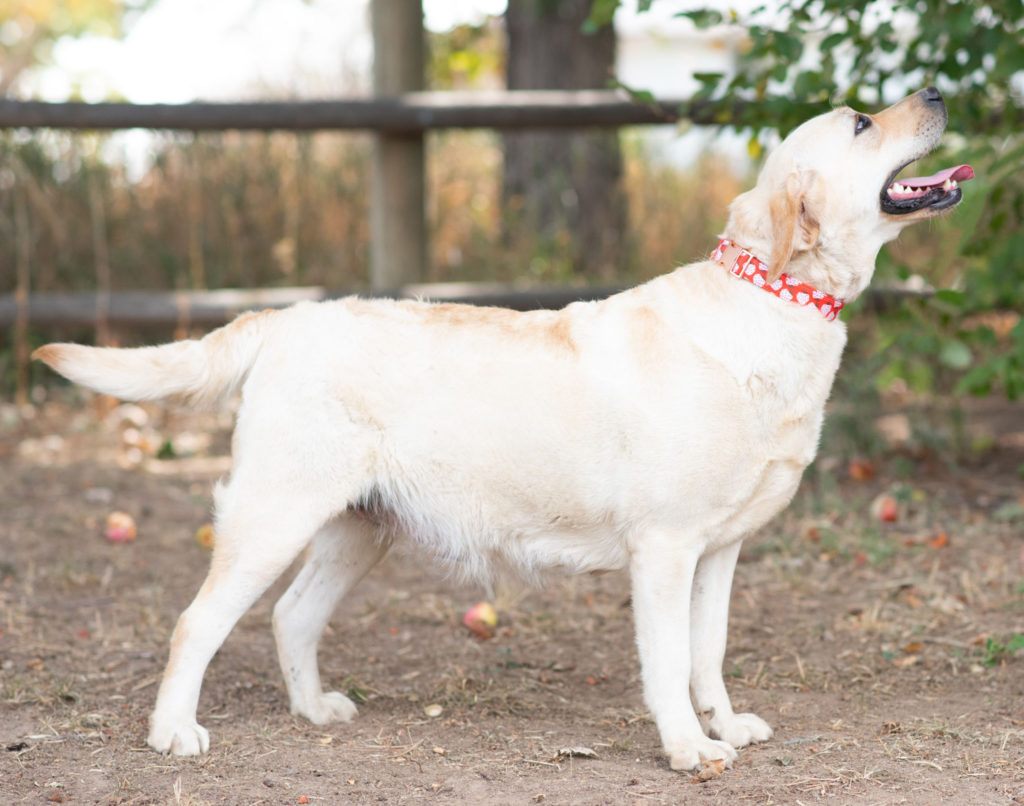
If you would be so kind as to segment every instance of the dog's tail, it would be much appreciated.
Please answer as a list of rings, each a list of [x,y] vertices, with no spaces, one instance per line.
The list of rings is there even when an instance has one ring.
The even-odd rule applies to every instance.
[[[261,347],[268,322],[275,311],[242,314],[227,325],[210,333],[200,340],[185,340],[157,346],[125,349],[92,347],[66,343],[53,343],[39,348],[31,355],[75,383],[118,398],[131,401],[169,399],[196,408],[209,407],[219,402],[241,386],[254,363]]]

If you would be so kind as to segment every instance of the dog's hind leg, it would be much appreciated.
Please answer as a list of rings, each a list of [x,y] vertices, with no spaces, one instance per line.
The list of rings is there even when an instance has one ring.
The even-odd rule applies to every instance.
[[[309,548],[305,564],[291,585],[274,606],[273,623],[279,659],[290,699],[291,712],[318,724],[350,720],[357,712],[356,706],[342,692],[323,692],[317,661],[317,644],[337,604],[387,552],[388,544],[379,527],[356,516],[347,514],[339,516],[320,529]]]
[[[172,636],[170,655],[151,718],[148,742],[156,751],[193,756],[209,748],[208,732],[195,720],[202,680],[208,664],[239,618],[290,564],[333,513],[326,490],[313,483],[299,485],[286,468],[277,467],[276,472],[250,473],[243,479],[237,470],[229,487],[218,491],[218,514],[215,527],[216,541],[209,573],[191,605],[181,614]]]

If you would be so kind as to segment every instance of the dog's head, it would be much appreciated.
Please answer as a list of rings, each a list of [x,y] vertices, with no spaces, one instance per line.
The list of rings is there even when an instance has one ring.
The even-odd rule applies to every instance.
[[[948,119],[940,91],[927,87],[873,116],[843,107],[812,119],[794,130],[767,158],[755,188],[734,200],[725,235],[768,261],[772,276],[784,271],[847,300],[859,295],[870,280],[878,250],[909,224],[932,217],[956,206],[963,197],[957,183],[973,176],[971,166],[961,165],[929,176],[898,180],[897,176],[905,167],[929,153],[938,143]]]

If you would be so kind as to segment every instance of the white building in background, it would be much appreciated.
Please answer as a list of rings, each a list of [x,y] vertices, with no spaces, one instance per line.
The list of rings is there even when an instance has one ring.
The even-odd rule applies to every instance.
[[[649,91],[659,98],[690,98],[702,85],[693,77],[694,73],[722,73],[728,76],[735,68],[738,48],[744,38],[739,30],[724,25],[705,30],[698,29],[689,19],[668,16],[667,6],[654,3],[651,11],[641,14],[618,14],[615,19],[617,38],[617,78],[625,86]],[[742,173],[749,164],[747,137],[706,127],[692,127],[682,124],[678,126],[644,126],[643,138],[647,141],[651,157],[682,166],[692,164],[701,153],[710,150],[727,154],[737,173]]]

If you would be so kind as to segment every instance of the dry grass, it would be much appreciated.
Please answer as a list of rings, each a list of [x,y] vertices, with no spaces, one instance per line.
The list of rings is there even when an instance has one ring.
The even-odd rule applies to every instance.
[[[100,216],[113,289],[325,285],[337,288],[360,288],[368,282],[370,137],[358,134],[227,133],[166,136],[152,167],[135,182],[118,163],[103,160],[105,137],[48,132],[30,140],[0,136],[0,168],[19,181],[0,188],[0,219],[14,220],[14,206],[23,205],[33,292],[90,290],[96,286],[93,219]],[[468,131],[433,134],[427,139],[427,211],[431,237],[431,280],[551,281],[535,259],[551,246],[523,237],[514,251],[502,240],[501,139],[493,133]],[[722,164],[708,159],[690,171],[653,165],[636,141],[626,138],[624,191],[628,201],[632,248],[620,270],[623,278],[649,277],[710,249],[708,243],[724,220],[725,206],[737,188],[737,178]],[[577,279],[586,279],[585,267],[577,267]],[[691,222],[682,232],[678,220]]]

